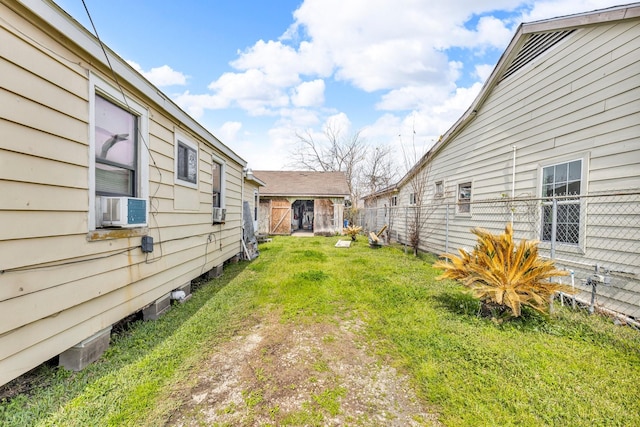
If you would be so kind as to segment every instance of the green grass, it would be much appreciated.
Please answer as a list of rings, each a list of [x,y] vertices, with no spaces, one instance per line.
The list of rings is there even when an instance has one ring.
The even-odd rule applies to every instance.
[[[640,332],[615,326],[606,319],[562,309],[550,319],[526,310],[522,318],[500,324],[476,316],[478,305],[458,283],[433,280],[440,273],[431,267],[433,259],[427,256],[416,258],[390,246],[372,251],[362,237],[349,249],[333,248],[338,238],[278,238],[260,246],[261,255],[256,261],[226,266],[224,276],[199,289],[188,303],[175,306],[168,315],[154,322],[141,322],[128,332],[117,337],[101,360],[78,374],[45,367],[40,369],[42,387],[0,404],[0,426],[43,425],[162,425],[180,402],[172,393],[190,384],[189,368],[196,368],[216,344],[229,338],[255,314],[260,315],[276,309],[284,322],[321,322],[357,317],[364,321],[367,337],[383,359],[408,374],[419,396],[440,414],[440,420],[447,426],[523,425],[620,426],[640,425],[640,402],[636,393],[640,379]],[[286,416],[282,421],[289,425],[319,425],[340,411],[340,401],[351,392],[338,387],[315,394],[301,411]],[[246,404],[260,409],[260,395],[246,394]],[[269,408],[274,418],[278,408]]]

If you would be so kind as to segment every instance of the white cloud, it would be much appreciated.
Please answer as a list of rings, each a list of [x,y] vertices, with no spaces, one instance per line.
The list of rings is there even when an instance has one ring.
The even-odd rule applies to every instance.
[[[238,134],[242,127],[242,123],[237,121],[228,121],[230,122],[225,122],[215,134],[223,143],[227,145],[236,141],[238,137]]]
[[[444,69],[442,73],[443,80],[442,84],[434,84],[410,85],[389,91],[381,97],[381,101],[375,105],[377,109],[393,111],[402,110],[411,110],[418,109],[438,103],[447,98],[452,94],[456,87],[454,83],[458,78],[462,64],[456,61],[453,61],[448,64],[448,73]]]
[[[625,1],[613,0],[545,0],[534,2],[520,18],[523,22],[527,22],[558,17],[566,15],[592,11],[598,9],[602,9],[626,3]]]
[[[331,129],[347,134],[351,132],[351,122],[346,113],[340,111],[339,113],[329,116],[324,123],[323,128]]]
[[[281,167],[286,153],[272,153],[291,145],[296,130],[308,130],[320,135],[327,122],[347,133],[358,127],[374,144],[414,140],[428,147],[449,129],[471,104],[494,68],[490,62],[500,54],[510,41],[518,23],[612,6],[617,0],[451,0],[444,2],[427,2],[419,0],[304,0],[294,14],[294,20],[278,40],[259,40],[249,47],[238,51],[231,70],[220,75],[209,84],[209,94],[197,95],[187,91],[176,98],[177,103],[198,118],[208,109],[241,108],[250,116],[274,116],[272,130],[263,130],[269,140],[252,141],[238,132],[246,129],[249,123],[232,121],[220,133],[229,132],[227,138],[247,148],[246,158],[264,164],[267,160]],[[358,120],[365,123],[352,124],[348,115],[353,105],[362,108],[358,100],[341,100],[337,88],[350,85],[349,93],[367,92],[367,102],[374,104],[380,115]]]
[[[224,73],[220,78],[209,85],[209,89],[213,90],[216,97],[224,100],[224,104],[229,105],[235,104],[241,108],[245,109],[250,115],[265,115],[270,113],[270,109],[289,106],[289,97],[284,91],[284,87],[273,81],[273,79],[262,71],[257,69],[250,69],[242,73]]]
[[[188,76],[178,71],[173,70],[169,65],[163,65],[159,67],[152,68],[148,71],[144,71],[140,65],[132,61],[127,61],[127,63],[140,73],[152,83],[158,87],[162,87],[178,85],[186,85]]]
[[[495,67],[493,65],[487,64],[477,64],[475,67],[475,74],[477,77],[481,82],[485,82],[489,77],[491,73]]]
[[[511,37],[510,23],[488,16],[481,16],[475,28],[467,28],[466,24],[474,15],[498,9],[512,10],[519,6],[518,2],[503,0],[480,0],[472,2],[457,0],[436,3],[411,0],[384,1],[358,0],[306,0],[294,14],[296,21],[290,28],[287,35],[304,30],[314,45],[321,47],[320,51],[329,53],[335,65],[337,77],[367,91],[394,89],[409,86],[447,83],[446,73],[448,61],[445,50],[452,47],[477,48],[503,48]]]
[[[188,91],[183,92],[185,93],[173,96],[173,100],[183,109],[193,117],[198,120],[204,113],[204,109],[220,109],[229,107],[229,101],[221,97],[207,94],[192,94]]]
[[[278,122],[278,126],[285,124],[289,127],[297,129],[303,129],[316,126],[322,122],[320,117],[321,112],[317,110],[308,108],[294,108],[292,109],[281,109],[279,112],[281,118]]]
[[[322,105],[324,101],[325,82],[321,79],[311,81],[302,83],[292,90],[291,100],[294,106],[299,107],[309,107]]]
[[[506,23],[492,16],[484,16],[480,18],[477,27],[477,42],[488,46],[501,47],[506,47],[513,35],[513,31],[505,25]]]
[[[463,114],[466,109],[470,106],[479,93],[483,83],[475,83],[474,85],[468,88],[464,88],[460,87],[456,89],[454,96],[447,99],[440,105],[433,108],[433,112],[440,115],[446,114],[457,118]]]
[[[516,7],[510,0],[479,0],[473,5],[452,1],[434,5],[414,0],[400,0],[396,2],[360,0],[305,0],[294,14],[294,21],[279,40],[259,41],[238,53],[238,57],[229,64],[238,71],[225,73],[209,85],[210,90],[229,104],[237,105],[253,115],[275,114],[290,106],[313,106],[322,104],[319,80],[333,77],[368,92],[390,91],[380,104],[380,108],[388,108],[392,105],[401,105],[408,109],[418,104],[415,99],[400,100],[399,95],[410,93],[413,88],[432,88],[451,87],[459,76],[444,50],[453,46],[475,47],[503,46],[511,34],[507,26],[498,19],[486,16],[480,18],[475,28],[467,29],[464,24],[474,14],[501,7]]]

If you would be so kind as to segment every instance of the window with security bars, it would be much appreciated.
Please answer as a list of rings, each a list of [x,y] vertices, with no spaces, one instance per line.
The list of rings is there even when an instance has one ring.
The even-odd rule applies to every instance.
[[[567,204],[557,204],[556,223],[555,221],[556,232],[555,241],[558,242],[572,244],[579,244],[580,216],[580,207],[579,203],[571,203]],[[543,218],[542,241],[551,241],[553,229],[553,205],[543,205]]]
[[[176,162],[177,176],[178,180],[193,184],[197,184],[198,161],[197,150],[191,145],[182,141],[178,141],[177,148],[177,157]]]
[[[582,160],[573,161],[549,166],[543,168],[542,196],[544,200],[542,208],[542,220],[541,241],[552,241],[554,230],[556,242],[579,245],[581,208],[579,199],[569,196],[579,196],[581,191],[582,169]],[[552,203],[555,197],[556,203]]]
[[[458,184],[458,198],[457,213],[462,214],[470,214],[470,208],[472,185],[471,181],[466,183]]]

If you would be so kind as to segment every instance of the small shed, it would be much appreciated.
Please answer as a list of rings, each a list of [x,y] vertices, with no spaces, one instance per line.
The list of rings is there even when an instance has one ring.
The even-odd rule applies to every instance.
[[[264,234],[287,235],[300,231],[311,232],[315,235],[331,236],[342,232],[343,227],[345,201],[349,198],[349,189],[345,172],[284,171],[254,171],[254,175],[266,184],[260,191],[259,226],[259,232]]]

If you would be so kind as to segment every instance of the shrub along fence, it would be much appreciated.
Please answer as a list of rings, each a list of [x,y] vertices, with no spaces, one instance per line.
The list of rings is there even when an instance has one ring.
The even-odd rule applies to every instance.
[[[442,201],[420,206],[390,207],[360,210],[356,223],[367,231],[380,230],[384,225],[388,226],[385,237],[390,241],[411,245],[412,235],[419,234],[419,249],[438,254],[455,252],[460,248],[473,248],[476,236],[471,233],[473,227],[481,227],[495,233],[501,233],[508,222],[513,224],[515,239],[539,240],[540,255],[553,260],[559,268],[569,270],[571,275],[557,279],[577,288],[576,300],[592,309],[599,308],[608,309],[635,319],[640,319],[640,192],[635,191],[615,194],[542,198],[504,198],[455,204]]]

